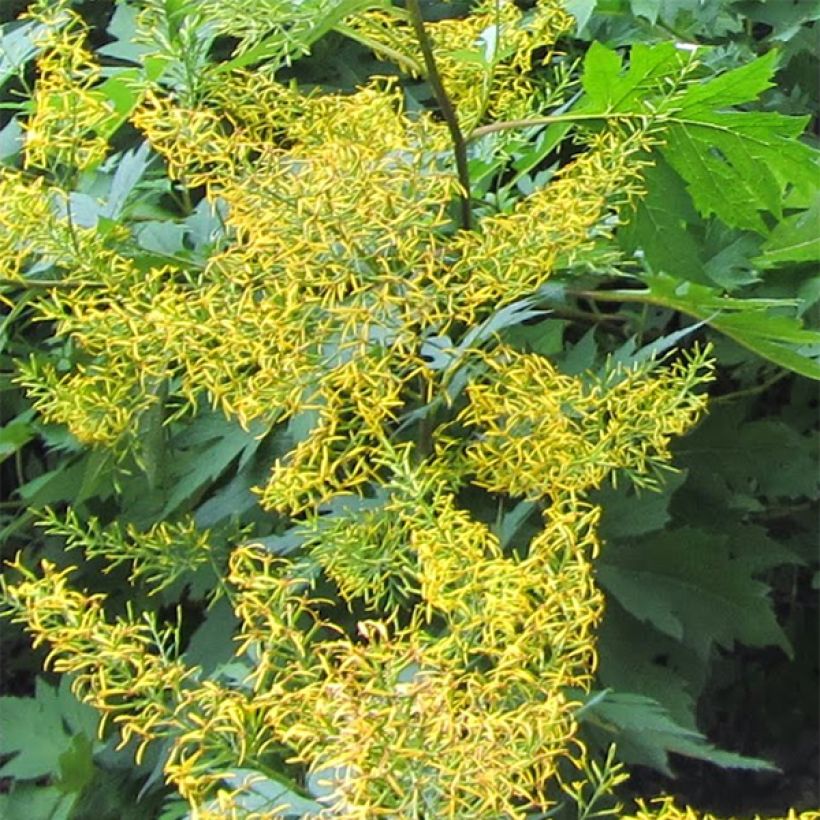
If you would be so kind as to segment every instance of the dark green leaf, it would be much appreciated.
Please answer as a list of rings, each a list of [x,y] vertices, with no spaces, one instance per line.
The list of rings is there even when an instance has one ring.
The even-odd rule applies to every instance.
[[[707,661],[698,657],[694,651],[629,614],[610,596],[607,602],[606,615],[599,630],[598,641],[599,663],[598,678],[601,684],[616,691],[632,692],[654,699],[665,708],[676,723],[687,729],[696,730],[696,701],[707,679],[709,666]]]
[[[178,451],[169,470],[168,480],[171,488],[161,515],[165,517],[176,511],[219,477],[235,458],[252,455],[259,446],[262,429],[258,425],[248,431],[216,414],[209,414],[200,417],[188,428],[176,437],[172,445]]]
[[[33,411],[27,411],[0,428],[0,463],[7,458],[17,452],[36,435],[36,428],[32,423]]]
[[[576,18],[578,31],[582,31],[586,25],[596,6],[596,0],[565,0],[564,5],[567,11]]]
[[[610,692],[583,716],[586,722],[605,728],[610,736],[615,738],[620,758],[628,763],[649,765],[670,776],[673,774],[668,764],[668,754],[672,752],[702,760],[727,768],[746,769],[756,771],[776,771],[776,767],[766,761],[716,749],[699,732],[680,726],[659,703],[649,698],[626,692]]]
[[[200,666],[205,674],[210,674],[215,667],[228,661],[234,657],[235,646],[233,638],[238,626],[239,622],[229,602],[223,598],[218,601],[209,609],[203,622],[194,633],[186,649],[184,656],[186,663],[192,666]]]
[[[568,375],[577,375],[592,368],[595,362],[598,350],[595,338],[595,328],[593,327],[585,333],[581,339],[564,354],[563,359],[559,359],[558,364],[561,370]]]
[[[658,630],[679,640],[705,658],[715,644],[731,650],[736,641],[751,646],[779,645],[787,654],[791,651],[788,640],[777,622],[767,596],[768,586],[751,578],[743,564],[733,559],[728,549],[726,538],[688,526],[672,531],[661,533],[632,544],[620,544],[617,550],[610,549],[602,556],[598,569],[599,578],[606,589],[617,598],[623,607],[639,619],[652,623]]]
[[[614,539],[636,536],[662,529],[670,519],[668,508],[672,496],[686,480],[686,473],[667,473],[661,492],[651,492],[640,490],[629,484],[622,484],[616,488],[607,487],[599,491],[593,496],[596,503],[602,506],[603,512],[599,532],[605,542]]]
[[[32,59],[39,51],[37,43],[48,31],[50,27],[40,22],[31,20],[20,23],[5,24],[0,32],[0,87],[21,71],[28,61]]]
[[[148,142],[144,141],[138,148],[124,153],[118,160],[112,181],[107,201],[101,212],[103,216],[113,219],[118,219],[130,195],[144,174],[149,164],[149,154],[150,148]]]
[[[662,0],[630,0],[632,12],[636,17],[645,17],[649,22],[654,24],[657,20],[661,8]]]
[[[786,498],[803,498],[816,499],[819,493],[818,454],[816,435],[803,436],[777,418],[745,422],[738,418],[738,412],[724,411],[710,415],[700,427],[682,441],[678,450],[678,460],[695,470],[698,464],[711,464],[710,477],[723,485],[721,494],[728,497],[738,493],[746,493],[762,497],[770,501]],[[704,492],[713,495],[717,489],[711,485]]]
[[[633,215],[624,230],[619,233],[619,238],[624,248],[633,253],[640,247],[649,266],[653,271],[671,274],[683,280],[707,283],[707,278],[702,263],[698,241],[686,225],[698,219],[682,179],[659,155],[653,166],[646,169],[645,176],[647,195],[638,201]]]
[[[76,799],[76,794],[66,794],[54,786],[39,786],[29,783],[18,783],[11,787],[9,793],[0,795],[0,815],[5,820],[31,820],[43,818],[50,820],[68,820]]]
[[[0,755],[15,755],[0,770],[0,776],[28,779],[59,775],[62,755],[78,751],[73,742],[87,728],[92,727],[92,737],[97,720],[82,713],[89,707],[80,707],[68,690],[67,684],[58,692],[38,677],[35,697],[29,698],[6,697],[0,698]],[[71,725],[66,722],[66,717],[71,718]]]
[[[62,791],[66,793],[80,793],[90,782],[93,778],[94,773],[93,754],[93,745],[87,736],[80,734],[73,737],[70,745],[59,757],[59,780],[56,785]]]

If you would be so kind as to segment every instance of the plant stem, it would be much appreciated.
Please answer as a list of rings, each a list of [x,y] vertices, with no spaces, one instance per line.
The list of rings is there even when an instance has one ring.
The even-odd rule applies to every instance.
[[[712,404],[719,404],[730,403],[740,398],[757,395],[764,392],[783,379],[791,375],[791,371],[783,370],[778,372],[762,383],[751,387],[720,395],[714,397],[710,400]]]
[[[592,114],[574,113],[568,113],[534,118],[500,121],[477,127],[469,134],[468,142],[486,135],[506,130],[524,129],[529,127],[542,126],[563,122],[634,119],[637,115],[631,115],[627,113],[596,113]]]
[[[426,76],[451,135],[457,172],[462,191],[460,200],[461,206],[461,225],[464,230],[470,230],[472,221],[471,208],[470,181],[467,160],[466,141],[460,127],[454,107],[444,88],[436,63],[432,44],[425,28],[419,0],[408,0],[406,5],[414,31],[423,55],[426,69]]]
[[[615,289],[613,290],[590,291],[586,290],[568,290],[567,294],[580,298],[584,298],[597,301],[618,302],[632,302],[642,304],[660,304],[657,300],[653,299],[648,289],[640,290],[633,290]],[[670,307],[669,305],[661,305],[663,306]]]
[[[85,281],[79,280],[75,281],[43,280],[28,279],[22,278],[18,279],[0,278],[0,287],[18,287],[25,290],[42,289],[70,289],[82,287],[90,287],[95,288],[105,286],[100,282]]]

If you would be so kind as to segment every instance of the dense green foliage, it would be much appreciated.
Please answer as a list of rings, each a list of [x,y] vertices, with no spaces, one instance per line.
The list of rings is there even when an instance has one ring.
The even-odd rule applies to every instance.
[[[243,758],[207,748],[219,794],[184,770],[167,704],[195,723],[205,699],[265,689],[259,601],[297,605],[299,616],[281,628],[302,652],[305,623],[340,629],[349,657],[390,673],[431,711],[462,703],[465,676],[436,679],[450,699],[424,689],[426,663],[450,670],[463,641],[485,652],[465,665],[486,699],[514,635],[547,635],[553,659],[519,658],[522,687],[551,708],[550,689],[561,689],[561,714],[538,772],[555,774],[529,806],[513,784],[497,798],[533,817],[690,816],[665,803],[651,814],[627,807],[632,797],[666,793],[718,815],[817,816],[817,423],[820,179],[809,119],[819,100],[815,2],[732,0],[570,0],[557,4],[480,4],[484,19],[467,2],[423,5],[444,89],[459,116],[463,152],[409,21],[388,2],[62,2],[7,5],[0,44],[2,194],[0,359],[3,558],[12,561],[4,605],[46,643],[33,650],[23,626],[4,618],[0,746],[0,815],[11,818],[230,816],[288,806],[297,817],[345,803],[327,793],[359,759],[343,748],[325,764],[285,705],[266,706],[293,734]],[[140,673],[164,683],[139,716],[127,675],[113,698],[94,682],[94,652],[113,638],[104,616],[121,618],[123,647],[152,646]],[[396,816],[509,816],[461,794],[454,814],[388,802]],[[562,599],[560,618],[525,627],[521,613],[540,595]],[[590,560],[556,562],[551,533],[564,527]],[[367,297],[358,302],[341,286],[354,260]],[[480,749],[499,780],[519,760]],[[424,660],[399,668],[392,654],[402,638]],[[305,682],[294,704],[326,706]],[[287,561],[294,592],[272,592]],[[263,355],[292,380],[265,380]],[[715,360],[708,410],[701,416],[710,356]],[[438,569],[439,587],[417,567],[417,555]],[[572,734],[589,753],[561,756]],[[327,677],[324,687],[358,686],[360,679]],[[316,656],[338,676],[336,649]],[[243,712],[248,737],[265,721]],[[435,513],[436,527],[421,522],[418,505]],[[488,568],[468,578],[456,561]],[[296,381],[317,391],[294,399]],[[45,663],[52,648],[64,674]]]

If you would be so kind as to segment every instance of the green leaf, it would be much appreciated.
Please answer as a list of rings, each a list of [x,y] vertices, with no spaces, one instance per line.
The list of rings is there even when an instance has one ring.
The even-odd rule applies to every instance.
[[[502,549],[513,543],[516,537],[524,528],[530,518],[537,509],[537,505],[534,501],[520,500],[511,510],[504,514],[497,529],[497,533]]]
[[[59,757],[67,747],[67,743],[59,714],[50,705],[35,698],[2,697],[0,701],[0,732],[2,753],[16,755],[0,769],[0,775],[24,779],[32,779],[54,774],[59,770]]]
[[[775,567],[787,565],[805,565],[805,561],[794,551],[779,541],[773,539],[763,527],[744,523],[737,523],[720,529],[729,538],[728,545],[734,561],[743,567],[743,573],[759,574]]]
[[[778,53],[773,50],[765,55],[751,62],[712,78],[706,82],[689,85],[684,93],[675,97],[675,107],[679,116],[686,117],[707,114],[715,109],[723,109],[755,100],[767,89],[773,86],[772,76],[776,68]]]
[[[39,820],[43,818],[49,820],[68,820],[77,797],[73,794],[65,794],[54,786],[39,786],[29,783],[18,783],[13,785],[8,793],[0,794],[0,816],[6,820]]]
[[[630,0],[631,4],[632,13],[637,17],[641,16],[645,18],[653,24],[657,21],[661,6],[662,0]]]
[[[187,229],[185,225],[175,221],[147,221],[140,225],[136,232],[136,238],[139,245],[145,250],[165,256],[173,256],[185,252],[184,239]]]
[[[651,766],[669,776],[673,775],[668,763],[668,754],[672,752],[708,762],[727,768],[735,768],[756,771],[777,771],[776,767],[766,761],[717,749],[700,733],[679,725],[660,704],[650,698],[627,692],[608,692],[605,697],[597,701],[583,716],[584,721],[607,731],[608,736],[616,742],[620,759],[627,763]]]
[[[709,496],[715,497],[721,505],[740,492],[760,497],[769,503],[784,499],[817,499],[820,495],[820,473],[818,469],[818,451],[816,434],[804,436],[782,421],[773,418],[744,422],[741,415],[742,409],[722,409],[714,412],[676,447],[677,462],[690,468],[692,476],[702,477],[698,464],[712,464],[708,474],[709,484],[703,488],[698,504],[709,504]]]
[[[294,817],[303,818],[315,817],[325,808],[315,801],[300,795],[291,787],[282,782],[273,780],[257,771],[250,769],[236,768],[222,779],[230,788],[239,790],[236,800],[238,807],[248,812],[257,812],[267,815],[288,818]]]
[[[595,41],[591,45],[585,56],[582,80],[582,86],[586,94],[590,106],[602,109],[608,108],[614,96],[614,87],[618,82],[618,76],[622,68],[622,60],[618,53]]]
[[[547,156],[566,136],[572,127],[572,122],[558,122],[550,125],[546,128],[539,128],[537,136],[533,138],[528,134],[528,129],[524,129],[521,135],[521,139],[507,149],[515,158],[512,164],[515,174],[511,175],[509,181],[500,185],[499,190],[505,192],[517,187],[525,193],[523,189],[529,184],[533,190],[537,185],[530,175],[530,172],[537,168]],[[553,112],[557,114],[563,113],[564,107]]]
[[[33,411],[28,410],[18,416],[7,424],[0,428],[0,463],[10,456],[16,453],[36,435],[36,428],[31,422]]]
[[[165,403],[168,391],[167,380],[146,388],[150,393],[156,397],[156,401],[141,415],[139,422],[139,454],[149,491],[153,492],[162,481],[165,467],[165,457],[167,453],[167,429],[164,424],[165,412]]]
[[[548,318],[536,324],[522,325],[507,329],[503,333],[504,342],[523,350],[532,351],[544,356],[553,356],[560,353],[563,348],[563,334],[567,324],[566,320]]]
[[[40,507],[74,498],[86,467],[88,454],[74,461],[61,460],[54,469],[42,474],[20,486],[17,491],[21,498],[31,507]]]
[[[104,127],[101,133],[108,137],[112,136],[133,112],[141,100],[141,95],[139,85],[141,81],[140,73],[135,69],[127,69],[107,78],[97,89],[100,94],[109,104],[117,116],[112,118]]]
[[[39,52],[40,48],[36,43],[53,27],[33,20],[20,23],[14,22],[4,25],[0,33],[0,88],[13,77],[19,74],[27,63]]]
[[[619,54],[595,42],[586,54],[582,83],[586,96],[575,111],[585,118],[611,118],[615,112],[636,120],[649,116],[662,127],[663,140],[660,150],[666,160],[683,179],[698,211],[704,216],[715,214],[727,225],[766,234],[768,229],[761,212],[768,212],[780,219],[782,198],[789,184],[803,191],[815,190],[820,179],[818,153],[799,140],[809,117],[794,117],[774,112],[734,111],[731,107],[754,100],[770,86],[778,54],[774,51],[745,65],[704,81],[687,78],[686,60],[671,42],[652,45],[634,44],[628,69],[623,73]]]
[[[762,247],[760,256],[755,260],[759,265],[769,268],[788,263],[820,262],[820,195],[816,194],[810,208],[797,214],[786,217],[775,227]]]
[[[820,332],[803,328],[795,313],[795,300],[756,298],[732,298],[722,295],[718,290],[663,274],[643,276],[643,282],[649,286],[646,290],[607,290],[606,297],[612,300],[634,301],[660,305],[697,317],[759,355],[783,367],[813,379],[820,380],[820,354],[814,347],[820,345]],[[781,315],[782,310],[787,310],[793,315]]]
[[[502,330],[545,315],[547,311],[533,308],[533,299],[525,298],[501,307],[479,325],[475,326],[466,334],[454,352],[453,361],[457,361],[465,352],[492,338]]]
[[[143,176],[150,162],[149,156],[150,148],[148,142],[144,140],[138,148],[123,153],[118,160],[106,203],[100,214],[111,219],[117,219],[121,214],[130,195]]]
[[[747,1],[742,4],[741,11],[753,21],[763,23],[772,28],[769,39],[779,42],[786,42],[794,37],[802,30],[808,30],[805,24],[820,19],[820,0],[798,0],[794,2],[771,2],[767,3],[757,2],[751,3]]]
[[[35,698],[0,697],[0,755],[15,755],[0,770],[0,776],[22,779],[32,779],[48,776],[57,776],[61,770],[61,758],[65,755],[76,754],[81,747],[75,745],[75,738],[82,736],[88,738],[86,730],[90,728],[93,739],[97,721],[94,711],[79,704],[70,692],[66,678],[58,691],[38,677],[35,688]],[[91,742],[83,748],[91,755]]]
[[[595,9],[597,0],[565,0],[564,4],[565,10],[576,18],[578,33],[583,30],[592,14]]]
[[[93,708],[78,699],[71,690],[71,676],[62,674],[57,691],[57,696],[60,713],[68,732],[74,736],[81,734],[90,739],[95,741],[94,748],[98,748],[103,744],[98,739],[98,730],[100,719],[99,713]]]
[[[252,488],[263,482],[266,474],[270,471],[261,465],[258,469],[250,471],[241,471],[196,509],[194,519],[198,527],[203,528],[211,527],[228,518],[235,516],[241,516],[256,507],[258,503],[258,497],[252,493]]]
[[[672,495],[686,482],[686,472],[666,474],[662,490],[658,492],[649,492],[636,488],[632,485],[623,483],[616,488],[607,487],[596,492],[593,497],[596,504],[600,505],[603,511],[599,533],[604,542],[620,538],[637,536],[662,529],[670,519],[668,508]]]
[[[93,746],[88,737],[82,734],[78,734],[72,738],[70,746],[59,757],[59,780],[56,784],[59,789],[66,793],[81,793],[94,777]]]
[[[16,116],[11,118],[5,126],[0,131],[0,162],[4,163],[11,163],[15,157],[19,154],[22,149],[23,143],[23,130],[17,117]]]
[[[209,674],[219,665],[227,662],[234,657],[234,646],[233,637],[238,627],[239,622],[229,602],[223,598],[216,602],[208,611],[203,622],[193,634],[184,654],[186,664],[193,666],[200,666],[205,674]]]
[[[622,61],[619,54],[596,41],[590,47],[585,57],[582,84],[586,97],[575,111],[583,113],[600,112],[610,114],[616,112],[631,113],[642,108],[647,97],[662,92],[664,81],[680,72],[684,59],[680,51],[670,42],[650,46],[639,43],[634,45],[630,53],[630,61],[627,70],[622,75]]]
[[[689,527],[684,527],[673,531],[663,532],[635,543],[620,543],[617,550],[609,549],[602,557],[598,567],[598,577],[605,588],[636,618],[652,623],[657,629],[689,646],[702,658],[706,658],[715,644],[730,650],[737,641],[750,646],[779,646],[788,654],[792,652],[787,637],[778,624],[767,596],[768,586],[751,578],[747,567],[735,560],[727,547],[727,537]]]
[[[595,335],[595,327],[589,329],[576,344],[568,348],[562,359],[558,359],[557,363],[562,372],[568,375],[577,375],[592,368],[595,362],[598,350]]]
[[[140,65],[144,57],[151,53],[152,48],[150,44],[135,42],[139,9],[125,0],[118,0],[113,14],[107,28],[108,33],[113,41],[98,48],[96,52],[115,59]]]
[[[704,240],[704,271],[710,281],[728,292],[733,292],[744,286],[760,281],[761,277],[753,259],[759,251],[761,242],[758,235],[747,232],[742,232],[729,228],[718,220],[712,220],[707,227],[706,236]]]
[[[111,496],[113,488],[113,483],[111,479],[114,467],[114,460],[110,451],[100,449],[90,451],[86,460],[80,484],[72,500],[75,505],[82,503],[97,494],[101,498],[107,498]]]
[[[644,174],[647,193],[636,203],[634,212],[627,225],[617,234],[623,248],[632,254],[640,247],[649,266],[654,272],[664,272],[686,281],[708,282],[701,258],[699,244],[686,225],[698,219],[682,179],[659,154],[654,165],[646,169]]]
[[[161,515],[162,519],[175,512],[218,478],[235,459],[252,455],[259,446],[263,426],[253,425],[251,430],[243,430],[237,423],[226,420],[223,416],[214,413],[200,416],[172,441],[172,447],[177,450],[168,471],[168,484],[171,488]]]
[[[608,596],[605,616],[599,629],[598,640],[599,665],[598,680],[599,684],[617,691],[629,691],[654,699],[664,707],[678,724],[687,729],[696,730],[696,701],[708,677],[709,665],[707,661],[698,657],[695,651],[628,614],[613,596]]]
[[[818,182],[817,153],[797,139],[808,119],[767,112],[742,112],[714,113],[696,110],[671,118],[662,152],[669,163],[684,179],[697,209],[705,216],[715,214],[728,225],[765,234],[768,229],[759,212],[768,211],[780,218],[782,193],[787,183],[804,187]]]

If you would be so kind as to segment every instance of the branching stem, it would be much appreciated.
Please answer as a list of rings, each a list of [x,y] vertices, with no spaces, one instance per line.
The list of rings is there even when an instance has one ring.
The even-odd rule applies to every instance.
[[[469,134],[468,142],[490,134],[507,130],[517,130],[540,126],[546,126],[554,123],[584,121],[607,120],[622,120],[633,119],[643,115],[624,113],[605,113],[601,112],[588,114],[578,113],[571,113],[524,119],[500,121],[477,127]]]
[[[74,281],[44,280],[27,279],[23,278],[18,279],[0,278],[0,287],[16,287],[27,290],[42,289],[74,289],[82,287],[87,287],[96,288],[105,286],[102,282],[85,281],[79,280]]]
[[[460,200],[461,206],[461,225],[464,230],[469,230],[472,224],[470,182],[467,159],[467,143],[461,130],[453,104],[446,92],[435,59],[432,43],[425,28],[419,0],[407,0],[407,9],[415,34],[423,55],[426,71],[426,76],[451,135],[457,172],[462,191]]]

